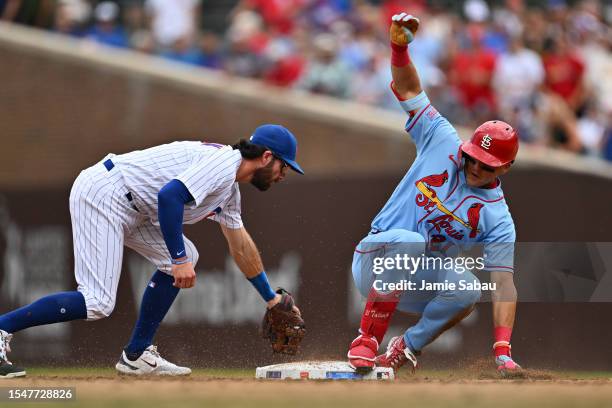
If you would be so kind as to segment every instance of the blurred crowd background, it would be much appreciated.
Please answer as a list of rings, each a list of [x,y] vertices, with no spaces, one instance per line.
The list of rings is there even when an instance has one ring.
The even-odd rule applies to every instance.
[[[2,20],[36,27],[78,38],[88,42],[153,54],[178,62],[220,71],[229,75],[259,79],[277,87],[295,88],[388,109],[400,109],[388,87],[390,82],[388,28],[391,16],[401,11],[407,11],[421,19],[421,28],[409,51],[432,102],[453,124],[473,127],[494,117],[506,120],[519,129],[522,140],[530,144],[551,146],[581,154],[612,159],[612,3],[595,0],[500,0],[494,1],[472,0],[155,0],[96,1],[92,0],[0,0],[0,15]]]

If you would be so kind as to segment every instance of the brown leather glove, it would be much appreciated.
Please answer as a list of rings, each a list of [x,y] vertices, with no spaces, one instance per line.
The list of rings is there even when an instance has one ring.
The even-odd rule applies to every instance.
[[[271,308],[267,309],[263,319],[262,328],[262,332],[263,338],[270,341],[274,353],[280,353],[292,355],[297,353],[300,344],[306,333],[306,327],[299,311],[295,306],[295,302],[291,294],[280,287],[276,292],[282,296],[280,302]]]

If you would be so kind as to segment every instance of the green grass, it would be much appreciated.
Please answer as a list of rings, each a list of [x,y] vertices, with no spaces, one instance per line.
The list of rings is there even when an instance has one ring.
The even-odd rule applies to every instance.
[[[104,377],[113,378],[118,376],[117,372],[114,368],[106,367],[32,367],[27,369],[28,377],[81,377],[85,378],[90,377]],[[232,369],[210,368],[208,369],[194,369],[191,377],[206,379],[247,379],[254,378],[255,370],[243,369]]]
[[[592,379],[607,379],[612,380],[612,372],[606,371],[569,371],[565,372],[554,372],[562,378],[573,379],[587,380]]]

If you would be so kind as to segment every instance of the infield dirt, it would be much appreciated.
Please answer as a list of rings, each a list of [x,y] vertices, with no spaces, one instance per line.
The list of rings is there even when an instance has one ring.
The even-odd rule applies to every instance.
[[[496,377],[494,372],[485,373],[472,370],[462,371],[427,371],[412,375],[403,372],[396,381],[388,382],[334,381],[284,381],[254,380],[252,370],[197,370],[188,378],[166,378],[146,379],[118,376],[110,369],[32,369],[26,378],[1,381],[0,387],[76,387],[76,401],[59,403],[15,403],[20,407],[66,406],[75,408],[90,407],[281,407],[299,408],[304,407],[416,407],[425,406],[432,408],[453,406],[474,408],[487,407],[612,407],[612,373],[559,373],[529,370],[524,378],[507,380]],[[14,403],[0,403],[4,407]]]

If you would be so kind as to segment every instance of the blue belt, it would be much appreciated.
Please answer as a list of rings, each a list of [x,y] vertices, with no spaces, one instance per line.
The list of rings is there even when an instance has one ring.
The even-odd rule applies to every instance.
[[[133,197],[131,193],[132,192],[128,192],[124,195],[130,203],[132,208],[136,211],[139,212],[138,208],[134,205],[133,201]],[[107,160],[103,162],[103,164],[107,170],[108,171],[110,172],[115,166],[115,165],[111,159],[107,159]]]

